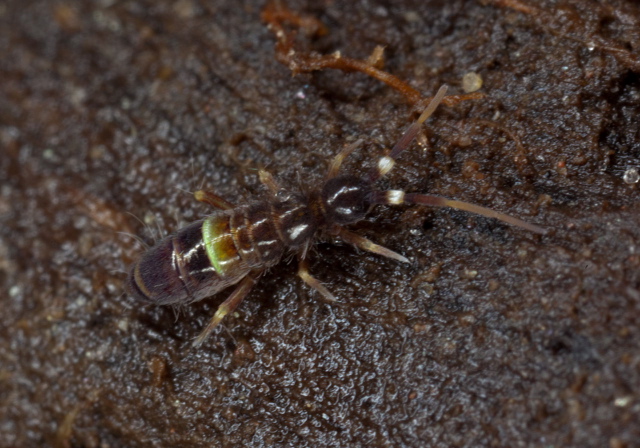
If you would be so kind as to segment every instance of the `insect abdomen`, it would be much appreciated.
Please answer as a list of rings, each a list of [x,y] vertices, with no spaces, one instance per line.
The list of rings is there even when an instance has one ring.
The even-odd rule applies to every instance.
[[[230,215],[226,213],[215,213],[205,219],[192,223],[175,234],[162,240],[144,254],[140,260],[132,267],[127,282],[127,291],[135,297],[161,305],[196,301],[214,294],[230,285],[235,284],[251,270],[239,255],[229,228]]]
[[[285,250],[285,245],[278,235],[271,204],[267,202],[259,202],[250,205],[241,207],[233,211],[230,221],[230,229],[240,256],[252,269],[261,269],[271,267],[279,261]]]
[[[193,223],[161,241],[145,253],[131,269],[127,282],[127,291],[135,297],[161,305],[193,302],[214,294],[230,285],[237,283],[251,271],[262,271],[276,264],[281,258],[287,248],[295,250],[311,238],[316,227],[310,214],[301,197],[292,195],[284,201],[260,202],[213,214],[202,220]]]

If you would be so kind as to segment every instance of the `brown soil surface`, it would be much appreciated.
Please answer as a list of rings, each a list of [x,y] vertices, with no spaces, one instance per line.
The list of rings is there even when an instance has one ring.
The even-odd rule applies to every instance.
[[[436,194],[487,206],[550,229],[545,237],[459,211],[414,207],[379,207],[353,230],[412,259],[408,265],[323,241],[311,253],[311,272],[339,298],[339,305],[326,305],[296,277],[296,264],[285,261],[265,275],[237,311],[196,351],[190,344],[229,291],[179,310],[143,305],[122,294],[127,268],[144,249],[132,234],[148,244],[211,211],[187,194],[203,186],[238,204],[262,194],[256,168],[265,166],[290,188],[318,185],[331,159],[346,143],[362,137],[367,141],[347,162],[344,169],[360,173],[399,137],[416,113],[405,96],[365,74],[328,70],[295,75],[275,59],[275,36],[261,22],[262,1],[11,1],[0,3],[0,428],[0,447],[122,447],[435,447],[522,446],[633,447],[640,441],[640,198],[633,169],[640,169],[640,6],[633,1],[529,0],[291,1],[288,8],[320,20],[329,32],[322,36],[298,33],[295,50],[367,59],[377,45],[385,46],[384,69],[428,97],[446,82],[453,94],[462,94],[462,76],[473,71],[482,77],[484,98],[440,108],[382,186]]]

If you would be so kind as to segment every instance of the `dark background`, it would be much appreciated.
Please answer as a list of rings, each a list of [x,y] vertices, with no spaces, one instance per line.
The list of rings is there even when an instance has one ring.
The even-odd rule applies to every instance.
[[[410,266],[323,241],[311,254],[311,270],[341,301],[332,307],[324,303],[295,276],[295,264],[282,263],[266,275],[236,312],[196,351],[189,345],[230,291],[179,310],[140,305],[122,293],[127,268],[144,249],[133,234],[148,244],[211,211],[188,194],[204,185],[237,204],[262,193],[255,168],[266,166],[291,188],[319,184],[331,158],[348,142],[364,136],[366,143],[344,167],[358,173],[395,141],[415,116],[402,95],[366,75],[327,71],[296,76],[274,59],[274,37],[260,21],[260,1],[18,1],[0,3],[0,446],[120,447],[177,446],[319,447],[528,446],[632,447],[640,441],[640,263],[638,186],[624,181],[626,171],[640,166],[640,7],[632,1],[355,1],[288,1],[290,9],[321,19],[330,33],[320,38],[298,35],[297,48],[366,59],[376,45],[385,45],[386,69],[428,96],[444,83],[460,94],[462,75],[473,70],[483,77],[485,98],[439,109],[420,138],[381,186],[438,194],[487,206],[549,228],[545,237],[462,212],[421,207],[377,208],[357,232],[411,258]]]

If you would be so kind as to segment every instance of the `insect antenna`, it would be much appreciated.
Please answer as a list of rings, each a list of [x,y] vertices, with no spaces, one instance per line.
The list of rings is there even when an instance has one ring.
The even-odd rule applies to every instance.
[[[156,237],[154,228],[153,230],[150,225],[146,223],[137,216],[131,212],[125,211],[126,214],[128,214],[138,221],[144,227],[147,232],[156,243],[162,237],[161,233],[158,238]],[[128,235],[136,238],[143,246],[145,250],[149,249],[149,245],[134,235],[131,235],[125,232],[117,232],[124,235]]]
[[[150,249],[150,246],[141,238],[136,235],[126,232],[124,232],[118,231],[117,234],[132,238],[136,240],[144,249],[146,251]]]
[[[124,291],[117,297],[116,302],[121,304],[125,309],[133,309],[134,307],[131,302],[132,302],[131,298],[129,296],[126,291]],[[124,296],[125,300],[121,302],[121,300]],[[115,273],[119,273],[117,270]]]
[[[193,196],[194,193],[184,188],[176,186],[175,188],[179,191],[187,194],[191,196]]]
[[[329,180],[335,177],[339,172],[342,164],[345,159],[356,149],[363,143],[363,139],[359,139],[356,141],[346,146],[341,150],[339,154],[335,156],[330,166],[326,176],[326,180]]]
[[[446,207],[465,211],[487,217],[497,219],[508,224],[540,234],[546,234],[546,230],[540,227],[494,210],[466,202],[449,199],[433,195],[414,193],[406,193],[402,190],[374,191],[371,197],[371,204],[401,205],[405,203],[431,206],[436,207]],[[376,166],[369,172],[369,181],[374,182],[389,172],[393,167],[401,152],[407,149],[419,131],[422,124],[431,116],[445,96],[448,86],[443,85],[419,117],[405,132],[394,146],[388,156],[381,157]]]
[[[514,226],[522,228],[538,234],[546,234],[546,229],[529,223],[519,219],[496,211],[485,207],[461,201],[453,200],[438,196],[415,193],[406,193],[400,190],[375,191],[371,197],[372,204],[398,205],[406,203],[424,205],[436,207],[446,207],[465,211],[490,218],[493,218]]]
[[[443,85],[416,121],[407,129],[394,146],[388,156],[384,156],[379,159],[377,165],[369,172],[369,180],[373,183],[391,171],[395,164],[395,161],[403,151],[407,149],[418,133],[422,124],[433,114],[443,99],[448,89],[448,85]]]

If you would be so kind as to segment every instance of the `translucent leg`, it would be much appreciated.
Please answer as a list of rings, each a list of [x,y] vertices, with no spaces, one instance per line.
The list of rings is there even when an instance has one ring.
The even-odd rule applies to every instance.
[[[233,204],[218,196],[211,192],[203,190],[199,190],[194,193],[194,197],[197,201],[205,203],[219,209],[224,210],[229,210],[235,208]]]
[[[365,251],[370,252],[402,262],[409,263],[409,260],[403,256],[391,250],[372,242],[366,238],[340,227],[338,231],[338,236],[344,241]]]
[[[269,190],[275,196],[281,189],[280,187],[274,179],[271,173],[261,168],[259,171],[259,176],[260,180]]]
[[[199,347],[208,336],[218,325],[226,315],[234,311],[250,291],[256,280],[256,275],[250,274],[242,280],[233,292],[219,307],[207,326],[194,341],[192,345],[194,347]]]
[[[334,158],[332,162],[326,177],[327,180],[335,177],[338,173],[344,160],[356,149],[359,147],[363,140],[360,139],[355,142],[347,146],[340,151]]]
[[[321,282],[314,277],[309,273],[307,263],[305,259],[299,259],[298,275],[306,284],[314,289],[320,293],[324,300],[331,303],[336,301],[336,298],[323,286]]]

